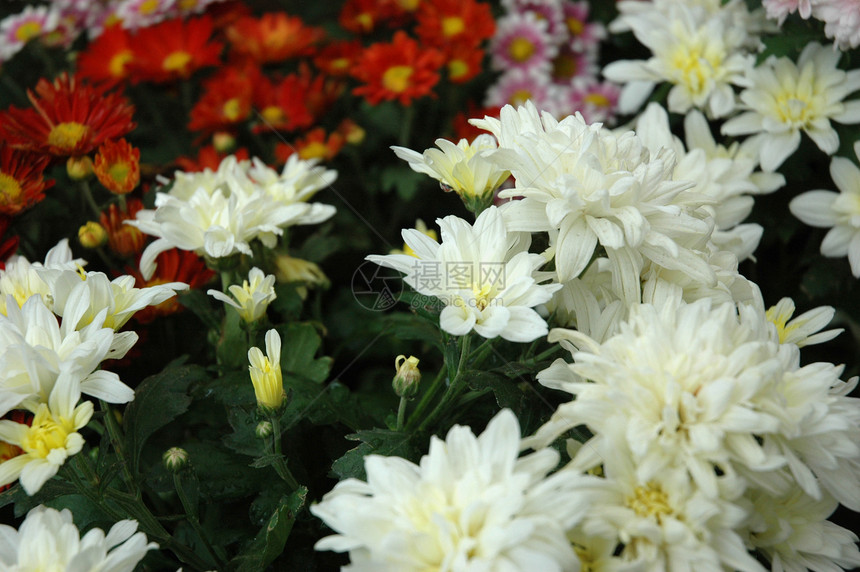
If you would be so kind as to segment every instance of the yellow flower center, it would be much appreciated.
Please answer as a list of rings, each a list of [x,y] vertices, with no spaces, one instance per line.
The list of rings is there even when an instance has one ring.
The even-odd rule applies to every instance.
[[[198,4],[198,0],[178,0],[177,5],[181,11],[190,11],[196,8]]]
[[[568,29],[571,36],[578,36],[582,34],[584,30],[584,22],[576,18],[571,17],[566,20],[566,24]]]
[[[453,79],[459,78],[465,76],[469,71],[469,67],[467,63],[459,59],[451,60],[448,64],[449,76]]]
[[[567,79],[575,77],[578,70],[577,61],[572,55],[566,54],[562,54],[553,59],[553,77],[561,79]]]
[[[282,123],[285,121],[286,117],[283,111],[280,107],[274,106],[267,106],[262,110],[261,114],[264,120],[268,123],[277,125]]]
[[[513,40],[509,45],[508,51],[512,59],[519,62],[525,61],[531,58],[536,51],[536,47],[528,38],[518,37]]]
[[[57,125],[52,128],[47,139],[48,144],[54,147],[66,150],[74,149],[79,142],[89,133],[89,127],[85,125],[75,122],[65,122]]]
[[[392,66],[385,71],[382,78],[382,83],[385,88],[396,93],[400,93],[406,90],[410,84],[409,80],[414,70],[411,66]]]
[[[796,322],[791,324],[787,324],[793,314],[793,311],[784,311],[777,314],[778,306],[774,306],[767,309],[766,314],[766,319],[775,325],[780,343],[784,343],[788,337],[800,324]]]
[[[301,148],[299,151],[299,157],[304,160],[319,159],[326,157],[329,148],[323,143],[318,141],[314,141]]]
[[[234,122],[240,119],[242,115],[241,110],[241,104],[238,98],[232,98],[225,102],[222,108],[222,112],[225,118],[229,121]]]
[[[349,58],[342,57],[344,58],[337,58],[331,61],[330,66],[333,70],[344,71],[348,69],[350,61]]]
[[[15,32],[16,39],[21,42],[26,42],[33,38],[37,37],[42,32],[42,25],[37,21],[27,21],[20,25]]]
[[[124,183],[127,179],[132,167],[128,162],[120,161],[110,165],[110,166],[107,170],[108,175],[115,181],[118,183]]]
[[[451,17],[442,18],[442,31],[444,36],[453,36],[462,33],[465,28],[465,24],[461,17],[453,16]]]
[[[176,72],[177,71],[184,73],[185,69],[193,58],[190,53],[183,51],[176,51],[167,56],[163,61],[162,68],[166,71]]]
[[[12,203],[20,196],[22,189],[17,180],[12,176],[0,171],[0,204],[8,203]]]
[[[527,101],[532,98],[532,92],[527,89],[519,89],[514,92],[510,97],[507,103],[508,103],[515,107],[522,105]]]
[[[38,423],[34,419],[34,425],[30,427],[22,441],[21,448],[31,456],[45,459],[53,449],[65,449],[66,440],[69,435],[75,432],[72,422],[61,417],[57,419],[49,414]]]
[[[159,5],[159,0],[144,0],[139,7],[139,13],[143,15],[149,15],[155,12]]]
[[[580,572],[594,572],[595,559],[594,554],[584,546],[574,543],[573,546],[574,550],[580,561]]]
[[[681,45],[674,51],[669,63],[676,72],[676,83],[683,84],[692,94],[699,94],[703,92],[706,86],[707,80],[712,78],[722,62],[720,58],[713,54],[704,53],[701,48]]]
[[[609,99],[605,95],[597,93],[590,93],[582,99],[587,103],[589,103],[598,107],[610,107],[611,104]]]
[[[478,310],[483,311],[489,304],[493,296],[493,285],[485,284],[479,288],[476,284],[472,286],[472,290],[475,296],[475,304]]]
[[[420,0],[397,0],[398,5],[402,10],[411,12],[416,10],[420,4]]]
[[[371,30],[373,27],[373,23],[374,23],[372,15],[368,13],[362,13],[355,18],[359,25],[366,30]]]
[[[784,92],[775,98],[775,111],[781,121],[795,125],[806,125],[815,118],[814,110],[810,101],[797,94]]]
[[[659,523],[664,516],[672,515],[674,511],[669,503],[668,495],[658,485],[650,483],[646,486],[640,486],[635,488],[633,497],[627,499],[628,506],[640,517],[655,517]]]
[[[123,77],[125,74],[125,67],[133,58],[132,50],[123,50],[112,57],[109,62],[108,68],[112,76]]]

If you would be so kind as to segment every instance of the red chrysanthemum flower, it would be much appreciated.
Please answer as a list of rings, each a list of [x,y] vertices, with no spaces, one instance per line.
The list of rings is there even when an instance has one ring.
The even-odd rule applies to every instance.
[[[356,40],[350,41],[340,41],[334,42],[321,49],[317,56],[313,60],[315,66],[329,76],[340,77],[345,77],[349,75],[350,71],[363,49],[362,44]]]
[[[107,141],[99,148],[94,161],[94,172],[100,183],[114,194],[127,194],[136,188],[140,180],[140,151],[132,146],[124,139]]]
[[[97,83],[103,83],[107,86],[113,86],[127,78],[130,71],[130,64],[134,58],[129,32],[118,25],[109,27],[78,55],[77,62],[78,75]]]
[[[210,282],[215,276],[215,272],[207,268],[202,258],[190,251],[175,249],[170,249],[158,255],[156,259],[157,268],[155,274],[148,280],[144,280],[139,271],[132,268],[126,268],[127,274],[134,276],[137,288],[150,287],[171,282],[184,282],[192,289],[201,288]],[[148,306],[134,314],[134,319],[143,324],[149,323],[159,317],[177,313],[183,311],[183,306],[179,303],[178,296],[174,296],[156,306]]]
[[[217,170],[221,162],[229,153],[218,152],[211,144],[200,149],[196,158],[184,157],[177,158],[175,162],[177,167],[186,172],[198,172],[208,168],[213,171]],[[248,160],[249,156],[247,149],[241,148],[232,152],[239,161]]]
[[[126,202],[126,210],[124,211],[115,204],[111,204],[107,211],[101,213],[100,222],[108,234],[108,246],[111,251],[123,258],[130,258],[142,253],[146,240],[146,235],[134,226],[123,224],[127,220],[133,220],[138,212],[144,207],[141,200],[137,198],[129,198]]]
[[[44,190],[53,185],[53,180],[44,180],[44,170],[50,162],[50,157],[12,149],[0,140],[0,213],[14,216],[29,208],[44,199]]]
[[[187,20],[173,19],[140,30],[133,39],[134,60],[130,63],[132,81],[168,82],[187,78],[198,69],[218,64],[223,46],[220,42],[211,41],[213,29],[212,19],[207,16]]]
[[[290,131],[307,128],[313,124],[314,119],[308,108],[307,84],[295,75],[289,75],[277,83],[264,79],[255,86],[254,105],[260,116],[260,123],[254,127],[254,132],[279,131]]]
[[[469,102],[466,113],[458,113],[453,119],[452,124],[454,131],[454,142],[464,138],[471,142],[480,134],[486,134],[487,132],[469,123],[469,119],[489,117],[500,118],[501,107],[477,107],[471,102]]]
[[[296,153],[304,160],[316,159],[325,160],[331,160],[340,152],[345,142],[344,135],[336,131],[327,135],[323,128],[319,127],[308,132],[305,136],[298,139],[291,145],[282,143],[276,144],[275,153],[276,159],[283,164],[290,156]]]
[[[232,52],[241,56],[248,57],[261,64],[282,61],[293,58],[312,55],[315,51],[315,44],[325,36],[321,29],[306,26],[301,18],[280,12],[263,14],[260,18],[242,17],[226,29],[226,35],[231,44]]]
[[[260,80],[259,69],[252,65],[243,68],[229,67],[204,82],[204,93],[191,110],[188,128],[192,131],[201,131],[209,133],[234,126],[248,119],[251,113],[252,96],[255,83]]]
[[[416,14],[417,23],[416,34],[424,44],[445,50],[451,42],[463,43],[476,47],[483,41],[493,36],[495,32],[495,22],[489,5],[472,0],[431,0],[420,4]]]
[[[19,240],[19,236],[6,237],[5,235],[10,223],[10,218],[0,214],[0,270],[5,270],[5,263],[17,250]]]
[[[480,73],[483,69],[483,65],[484,55],[483,50],[469,42],[453,42],[446,48],[446,60],[447,76],[450,82],[455,83],[464,83],[472,79]]]
[[[357,34],[368,34],[374,31],[378,27],[379,23],[387,17],[390,10],[390,2],[383,0],[347,0],[344,4],[339,15],[338,22],[344,29]]]
[[[320,74],[314,75],[308,65],[300,65],[298,75],[302,88],[306,95],[306,105],[312,116],[316,119],[322,118],[329,109],[341,95],[345,88],[344,82],[337,78],[330,77]]]
[[[90,152],[106,140],[122,137],[134,128],[133,116],[134,108],[125,98],[115,93],[105,93],[103,89],[89,86],[64,73],[52,82],[42,78],[38,83],[34,92],[28,89],[28,96],[34,108],[20,109],[12,107],[0,114],[0,137],[15,148],[50,154],[58,157],[79,156]]]
[[[355,95],[364,95],[369,103],[374,105],[387,100],[397,100],[404,105],[409,105],[414,98],[432,94],[432,90],[439,80],[438,70],[444,61],[442,54],[436,49],[421,46],[404,32],[397,31],[391,43],[377,43],[370,46],[364,51],[353,70],[353,76],[366,84],[353,89]]]

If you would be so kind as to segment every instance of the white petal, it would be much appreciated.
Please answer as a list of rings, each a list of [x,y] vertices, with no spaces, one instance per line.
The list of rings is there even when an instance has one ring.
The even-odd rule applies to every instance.
[[[832,208],[833,203],[838,196],[836,192],[821,190],[816,190],[804,193],[791,200],[789,204],[789,209],[792,214],[807,225],[818,227],[833,227],[836,223],[836,215]]]

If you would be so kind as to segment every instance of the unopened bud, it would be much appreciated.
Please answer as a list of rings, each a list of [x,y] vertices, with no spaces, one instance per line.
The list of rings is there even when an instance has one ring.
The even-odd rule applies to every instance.
[[[258,423],[255,429],[255,434],[257,438],[263,439],[269,437],[273,431],[273,427],[271,421],[262,421]]]
[[[106,229],[100,223],[93,221],[89,221],[80,227],[78,233],[79,242],[83,247],[91,249],[97,248],[105,244],[109,238]]]
[[[68,176],[73,180],[77,181],[89,178],[94,173],[94,165],[92,159],[88,156],[82,156],[80,157],[69,157],[66,166]]]
[[[236,139],[232,134],[225,132],[218,132],[213,135],[212,139],[213,147],[220,153],[226,153],[232,151],[236,145]]]
[[[418,368],[419,359],[413,356],[407,357],[401,354],[396,358],[395,362],[396,374],[392,383],[393,388],[397,396],[409,399],[415,396],[418,390],[418,386],[421,378],[421,374]]]
[[[187,465],[188,459],[188,454],[186,450],[178,447],[171,447],[162,455],[163,464],[168,471],[175,473],[180,471]]]

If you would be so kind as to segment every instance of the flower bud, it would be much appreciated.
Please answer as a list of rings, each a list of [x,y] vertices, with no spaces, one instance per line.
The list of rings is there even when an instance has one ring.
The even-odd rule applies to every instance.
[[[227,153],[233,150],[236,145],[236,140],[234,136],[227,132],[216,132],[212,137],[213,146],[218,153]]]
[[[83,247],[91,249],[100,247],[106,243],[108,239],[108,235],[106,230],[100,223],[93,221],[89,221],[80,227],[78,233],[79,242]]]
[[[257,438],[264,439],[270,436],[273,431],[273,427],[271,421],[262,421],[258,423],[255,429],[255,434]]]
[[[392,385],[395,392],[399,397],[411,398],[415,396],[418,390],[418,385],[421,378],[421,374],[418,368],[419,359],[413,356],[407,357],[401,354],[396,358],[395,362],[396,374],[393,380]]]
[[[82,156],[80,157],[69,157],[66,166],[68,176],[73,180],[77,181],[89,178],[94,173],[94,165],[92,159],[88,156]]]
[[[265,336],[266,350],[265,356],[259,348],[253,347],[248,351],[249,371],[258,406],[264,412],[276,412],[283,406],[286,396],[284,390],[280,365],[281,343],[280,337],[276,330],[270,329]]]
[[[187,465],[188,459],[188,454],[186,450],[178,447],[172,447],[163,453],[162,459],[164,466],[169,472],[176,473],[182,470]]]

